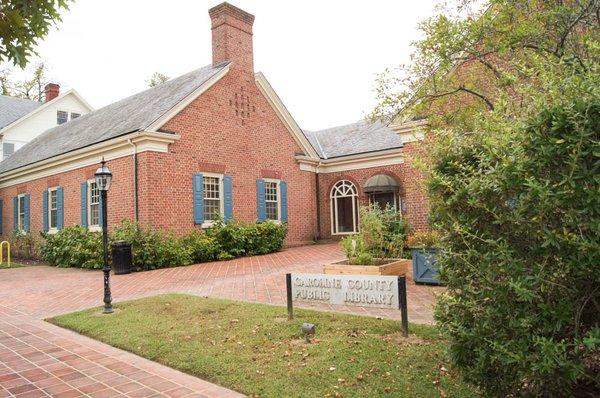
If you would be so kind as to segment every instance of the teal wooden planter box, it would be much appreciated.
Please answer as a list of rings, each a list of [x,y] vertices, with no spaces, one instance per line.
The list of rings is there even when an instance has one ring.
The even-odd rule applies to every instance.
[[[436,284],[437,285],[441,284],[438,277],[437,257],[438,249],[434,248],[428,248],[424,249],[420,248],[411,248],[412,257],[413,273],[413,278],[416,283]]]

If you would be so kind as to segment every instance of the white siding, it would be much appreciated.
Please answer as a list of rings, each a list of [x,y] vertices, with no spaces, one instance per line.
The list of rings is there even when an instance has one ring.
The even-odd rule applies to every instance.
[[[11,127],[3,132],[2,142],[15,143],[15,151],[45,131],[53,127],[57,126],[57,111],[59,110],[71,113],[77,113],[82,115],[90,111],[87,105],[83,103],[72,93],[68,93],[63,96],[58,98],[50,104],[24,120]],[[0,160],[3,159],[2,147],[0,144]]]

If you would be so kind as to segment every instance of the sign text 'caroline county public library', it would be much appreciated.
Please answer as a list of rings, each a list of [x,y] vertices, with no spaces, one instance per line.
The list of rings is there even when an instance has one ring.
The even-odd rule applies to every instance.
[[[397,309],[399,305],[398,276],[370,276],[348,275],[302,274],[291,274],[292,296],[293,301],[318,302],[337,305],[350,305],[381,308],[388,308]]]

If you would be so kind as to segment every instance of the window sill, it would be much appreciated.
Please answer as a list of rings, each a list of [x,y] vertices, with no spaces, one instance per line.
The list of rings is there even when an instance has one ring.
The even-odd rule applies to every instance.
[[[95,226],[89,226],[88,229],[90,232],[100,232],[102,231],[102,227],[94,225]]]
[[[59,230],[56,228],[53,228],[49,229],[47,233],[51,235],[54,234],[56,234]]]
[[[332,235],[337,236],[350,235],[354,235],[358,234],[358,231],[354,231],[356,232],[344,232],[332,233]]]
[[[214,221],[208,221],[203,223],[199,226],[203,229],[209,229],[213,227],[215,223]]]

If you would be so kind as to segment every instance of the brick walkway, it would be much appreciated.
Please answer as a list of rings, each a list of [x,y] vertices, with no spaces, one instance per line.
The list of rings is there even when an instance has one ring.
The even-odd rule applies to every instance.
[[[93,271],[36,266],[17,269],[0,270],[0,397],[16,395],[20,397],[53,396],[122,396],[136,397],[159,396],[237,396],[233,392],[46,323],[42,319],[64,313],[101,305],[102,291],[102,277],[100,271]],[[344,258],[336,243],[288,249],[275,254],[123,275],[111,276],[111,283],[114,302],[169,292],[181,292],[193,294],[283,305],[285,301],[285,272],[321,273],[322,264]],[[431,323],[435,296],[442,288],[415,285],[409,275],[408,286],[409,321],[419,323]],[[306,307],[399,319],[399,311],[340,306],[315,305]]]

